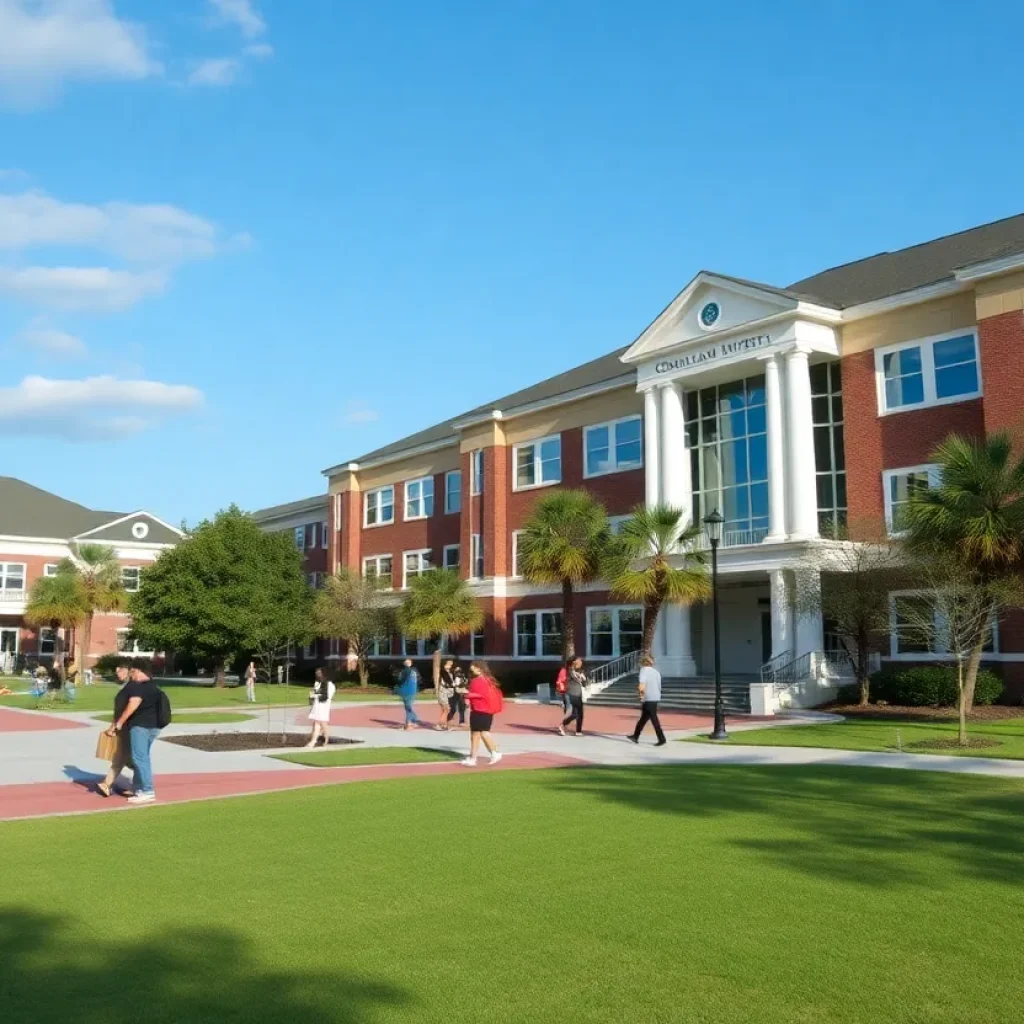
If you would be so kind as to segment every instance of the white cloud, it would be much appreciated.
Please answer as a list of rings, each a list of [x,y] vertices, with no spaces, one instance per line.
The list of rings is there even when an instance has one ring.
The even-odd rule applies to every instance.
[[[167,274],[161,271],[137,271],[117,270],[106,267],[42,267],[35,266],[16,269],[0,268],[0,292],[34,305],[80,312],[111,312],[127,309],[147,296],[161,293],[167,284]]]
[[[270,44],[264,43],[249,44],[243,48],[243,53],[248,56],[258,59],[265,59],[274,55],[274,48]]]
[[[73,441],[116,439],[132,435],[154,426],[167,417],[186,413],[200,406],[204,397],[197,388],[143,380],[122,380],[108,376],[69,380],[59,380],[33,376],[24,378],[18,386],[0,389],[0,434],[56,437]]]
[[[361,400],[353,400],[346,403],[345,410],[342,416],[342,422],[349,424],[355,424],[373,422],[377,420],[379,415],[377,411],[369,406],[369,404]]]
[[[226,86],[234,83],[237,79],[241,69],[241,62],[234,58],[214,58],[201,61],[188,76],[187,84],[194,86]]]
[[[245,38],[254,38],[266,32],[266,24],[264,20],[255,8],[251,0],[209,0],[210,5],[213,9],[215,21],[222,24],[231,24],[237,26]]]
[[[66,81],[92,79],[137,80],[161,73],[161,66],[149,55],[146,37],[141,27],[117,17],[110,0],[0,0],[0,99],[18,107],[30,107],[53,99]]]
[[[73,360],[82,358],[88,353],[84,342],[77,336],[54,327],[43,317],[35,319],[17,335],[15,340],[20,346],[33,350],[39,354],[55,359]]]

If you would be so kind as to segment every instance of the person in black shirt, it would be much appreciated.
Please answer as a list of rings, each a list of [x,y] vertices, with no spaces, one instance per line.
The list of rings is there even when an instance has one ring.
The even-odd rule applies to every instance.
[[[97,786],[98,791],[105,797],[110,797],[115,782],[123,769],[132,765],[128,733],[121,733],[117,735],[118,741],[117,750],[105,777]],[[129,675],[129,671],[127,665],[118,665],[116,669],[116,676],[121,686],[114,699],[112,722],[117,722],[125,710],[128,698],[125,691]],[[122,790],[128,796],[132,795],[132,790]]]
[[[136,770],[137,790],[128,802],[139,804],[152,802],[156,799],[150,756],[151,747],[159,732],[158,713],[160,697],[160,689],[144,671],[133,667],[129,673],[130,682],[124,687],[126,702],[125,708],[112,725],[113,733],[119,733],[127,726],[131,755]]]

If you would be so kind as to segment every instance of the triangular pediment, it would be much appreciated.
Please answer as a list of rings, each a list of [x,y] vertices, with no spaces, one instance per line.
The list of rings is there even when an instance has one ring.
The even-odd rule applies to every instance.
[[[781,315],[796,311],[800,303],[799,297],[780,290],[701,271],[643,333],[622,357],[623,362],[635,363],[661,352],[677,348],[691,342],[702,341],[724,335]]]
[[[116,518],[77,535],[74,539],[81,542],[96,543],[138,543],[160,545],[177,544],[183,536],[181,531],[145,511],[140,511]]]

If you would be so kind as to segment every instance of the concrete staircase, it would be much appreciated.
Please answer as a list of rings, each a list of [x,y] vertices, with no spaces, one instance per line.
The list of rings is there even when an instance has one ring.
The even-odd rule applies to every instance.
[[[700,676],[688,678],[663,679],[660,708],[698,713],[712,713],[714,708],[715,686],[713,677]],[[595,706],[626,706],[639,708],[636,672],[617,679],[606,688],[589,699],[588,703]],[[750,683],[758,680],[755,676],[729,676],[723,678],[722,685],[724,710],[729,714],[750,714]]]

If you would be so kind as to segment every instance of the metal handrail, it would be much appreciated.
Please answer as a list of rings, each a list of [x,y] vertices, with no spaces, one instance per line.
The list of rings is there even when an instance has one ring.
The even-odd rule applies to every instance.
[[[588,687],[588,695],[592,696],[601,692],[618,680],[638,670],[640,651],[633,651],[605,663],[591,672]]]
[[[793,660],[793,652],[788,650],[775,656],[761,666],[760,675],[762,682],[773,682],[775,674],[778,670]]]

